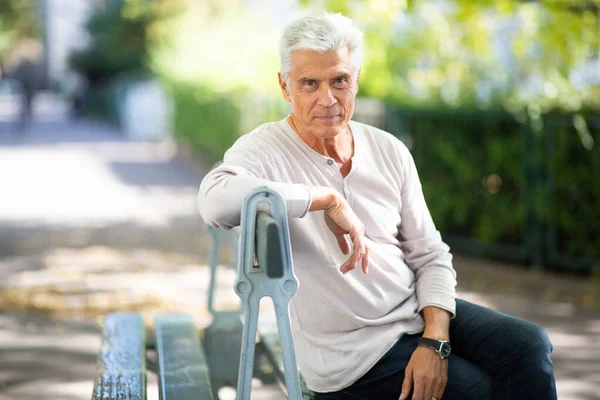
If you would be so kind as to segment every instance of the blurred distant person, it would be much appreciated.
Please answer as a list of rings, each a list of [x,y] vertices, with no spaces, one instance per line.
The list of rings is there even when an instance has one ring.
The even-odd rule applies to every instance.
[[[85,109],[85,95],[87,88],[87,80],[79,73],[74,71],[70,71],[66,74],[65,83],[65,91],[67,92],[70,99],[71,109],[71,116],[76,119],[83,116]]]
[[[34,97],[38,88],[37,75],[38,77],[38,66],[28,59],[23,59],[11,73],[11,77],[15,79],[19,84],[21,91],[21,118],[20,125],[21,131],[26,131],[29,127],[32,116],[32,109]]]
[[[387,132],[351,120],[360,77],[363,36],[350,19],[338,14],[327,13],[298,19],[284,30],[280,46],[281,66],[279,81],[283,97],[292,104],[291,114],[282,120],[264,124],[242,137],[226,152],[223,163],[202,180],[198,198],[200,214],[207,223],[226,229],[239,225],[243,200],[252,190],[265,185],[279,192],[287,203],[292,256],[300,287],[289,304],[298,366],[307,384],[318,399],[416,400],[557,399],[551,354],[552,346],[546,333],[540,326],[455,298],[456,276],[448,246],[443,242],[428,211],[413,158],[405,145]]]

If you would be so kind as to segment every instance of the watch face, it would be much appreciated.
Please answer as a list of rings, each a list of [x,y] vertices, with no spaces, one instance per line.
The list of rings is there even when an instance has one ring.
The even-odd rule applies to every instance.
[[[450,343],[446,342],[444,342],[440,347],[439,353],[442,358],[445,359],[449,357],[451,353],[451,347]]]

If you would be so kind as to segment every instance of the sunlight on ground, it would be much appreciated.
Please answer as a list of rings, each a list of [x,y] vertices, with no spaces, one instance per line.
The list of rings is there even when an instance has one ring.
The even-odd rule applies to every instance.
[[[0,221],[47,224],[60,224],[80,226],[102,225],[117,221],[137,221],[148,224],[167,224],[173,216],[198,216],[196,208],[196,196],[200,180],[197,170],[187,171],[182,163],[173,162],[178,148],[170,141],[155,142],[129,141],[113,127],[69,119],[67,104],[47,94],[41,94],[35,101],[35,119],[26,133],[22,134],[15,133],[16,125],[8,126],[9,132],[0,132],[0,181],[11,190],[3,191],[0,206]]]
[[[109,312],[133,310],[150,313],[174,311],[189,312],[199,321],[209,321],[206,296],[210,280],[210,271],[207,265],[199,264],[191,257],[175,253],[167,253],[145,249],[121,250],[99,247],[82,249],[57,249],[49,251],[42,259],[42,269],[19,271],[5,278],[0,284],[0,308],[11,309],[30,309],[55,315],[72,316],[102,316]],[[223,309],[239,308],[240,300],[232,289],[236,274],[232,268],[220,267],[216,276],[215,302]]]
[[[115,152],[116,161],[104,157],[111,152],[111,143],[97,145],[93,152],[67,146],[56,148],[0,148],[0,180],[12,190],[4,192],[0,208],[0,220],[9,221],[48,223],[61,223],[71,225],[105,224],[110,222],[131,220],[153,224],[167,224],[170,217],[181,215],[196,215],[196,202],[197,186],[163,187],[160,183],[168,184],[168,178],[164,177],[158,185],[136,186],[123,181],[110,166],[118,163],[163,163],[171,151],[168,144],[163,149],[157,144],[150,148],[146,145],[137,143],[120,147],[131,148],[130,154],[137,155],[137,160]],[[137,167],[141,172],[151,173],[155,166]]]

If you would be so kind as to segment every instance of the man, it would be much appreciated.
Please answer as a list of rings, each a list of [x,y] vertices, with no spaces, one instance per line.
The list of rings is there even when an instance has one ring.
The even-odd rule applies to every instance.
[[[33,102],[35,96],[38,89],[38,66],[32,61],[26,58],[17,65],[11,73],[11,77],[15,79],[20,84],[20,88],[22,92],[21,101],[21,112],[20,131],[25,132],[28,128],[30,124],[32,116]]]
[[[448,247],[443,243],[427,209],[414,163],[408,149],[392,135],[370,126],[351,121],[359,82],[362,51],[362,35],[349,19],[338,14],[322,14],[299,19],[286,28],[282,36],[279,81],[284,98],[292,104],[291,114],[283,120],[265,124],[239,139],[224,156],[224,162],[205,177],[199,191],[199,211],[207,223],[227,229],[239,225],[242,200],[254,188],[266,185],[278,191],[286,201],[295,271],[301,284],[290,305],[298,366],[309,388],[322,399],[404,399],[431,400],[450,399],[556,399],[549,337],[536,325],[455,298],[455,275]]]

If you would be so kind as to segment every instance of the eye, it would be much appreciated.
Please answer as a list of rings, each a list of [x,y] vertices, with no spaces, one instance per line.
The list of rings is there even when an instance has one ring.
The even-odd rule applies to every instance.
[[[311,79],[307,79],[302,82],[302,89],[306,91],[315,91],[318,87],[318,82],[315,80]]]
[[[335,87],[338,88],[343,88],[347,86],[348,82],[346,78],[344,77],[336,77],[333,82]]]

